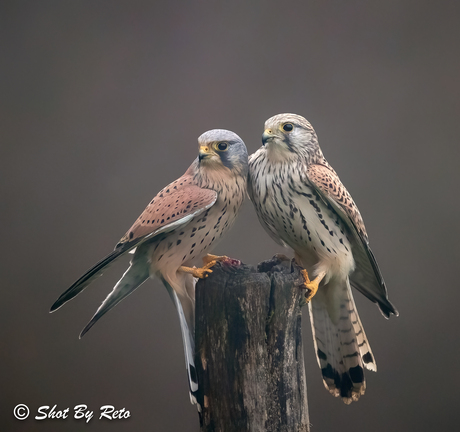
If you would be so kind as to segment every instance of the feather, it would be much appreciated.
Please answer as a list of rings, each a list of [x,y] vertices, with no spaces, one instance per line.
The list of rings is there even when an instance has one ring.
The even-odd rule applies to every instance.
[[[356,265],[354,273],[350,277],[352,285],[373,302],[377,303],[383,315],[387,318],[392,314],[399,316],[398,312],[388,299],[388,295],[385,283],[375,258],[370,248],[367,233],[361,215],[351,196],[343,185],[333,169],[325,165],[313,164],[308,167],[307,172],[308,178],[325,203],[336,213],[347,226],[353,236],[351,240],[354,260]]]
[[[323,382],[326,388],[334,397],[341,397],[344,402],[348,404],[359,399],[366,389],[363,367],[376,372],[376,364],[356,308],[348,281],[344,282],[330,281],[326,289],[320,290],[309,304],[310,317],[317,360],[322,372]],[[331,313],[331,308],[336,309],[336,313]],[[336,315],[336,319],[331,318]]]
[[[114,307],[141,285],[149,278],[149,268],[147,260],[146,250],[139,248],[132,261],[130,266],[98,309],[90,321],[85,327],[80,334],[81,339],[97,321],[106,313]]]

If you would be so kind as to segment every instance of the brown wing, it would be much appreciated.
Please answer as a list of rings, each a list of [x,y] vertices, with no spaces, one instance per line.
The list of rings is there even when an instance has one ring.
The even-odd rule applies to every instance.
[[[115,250],[89,270],[58,298],[51,308],[51,312],[55,311],[82,291],[97,278],[101,276],[108,266],[146,240],[160,234],[168,232],[186,225],[196,216],[212,206],[217,201],[217,193],[213,190],[201,188],[191,183],[193,178],[187,173],[180,178],[163,189],[150,203],[134,224],[116,246]]]
[[[183,176],[163,189],[157,195],[149,204],[133,225],[117,244],[117,248],[126,244],[136,244],[145,239],[151,238],[155,235],[168,232],[189,222],[193,217],[211,207],[217,201],[217,193],[209,189],[204,189],[190,183],[190,178]]]
[[[332,168],[322,165],[315,164],[310,166],[307,171],[307,175],[311,183],[324,194],[335,202],[348,217],[359,234],[368,243],[368,238],[364,223],[360,213],[350,194],[341,182],[337,174]]]
[[[372,301],[378,304],[382,313],[385,317],[389,317],[390,313],[398,315],[398,313],[392,304],[388,301],[387,290],[381,273],[377,263],[369,245],[367,233],[360,213],[350,194],[348,192],[333,169],[325,165],[314,164],[308,167],[307,171],[307,175],[310,182],[331,210],[335,211],[340,218],[348,227],[354,238],[352,241],[353,255],[356,265],[356,269],[350,277],[350,281],[352,285]]]

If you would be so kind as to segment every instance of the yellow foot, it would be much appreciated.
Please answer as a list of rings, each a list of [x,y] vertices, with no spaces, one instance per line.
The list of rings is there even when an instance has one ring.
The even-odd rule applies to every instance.
[[[230,259],[226,256],[219,256],[208,254],[204,257],[203,258],[203,269],[209,269],[215,265],[218,261],[224,261],[228,259]]]
[[[305,270],[301,270],[301,273],[305,280],[305,281],[302,286],[308,290],[305,294],[305,301],[308,303],[314,296],[317,293],[319,285],[321,281],[324,277],[325,276],[325,272],[321,272],[313,281],[310,281],[308,274],[308,272],[304,269]]]
[[[203,279],[209,276],[207,275],[213,271],[205,267],[201,268],[180,266],[178,270],[179,271],[186,273],[192,274],[193,276],[194,277],[202,279]]]

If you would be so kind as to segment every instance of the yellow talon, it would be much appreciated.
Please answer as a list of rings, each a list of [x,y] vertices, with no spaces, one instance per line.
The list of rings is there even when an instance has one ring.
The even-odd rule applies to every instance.
[[[177,270],[186,273],[192,274],[192,276],[198,278],[203,279],[207,277],[208,277],[209,273],[213,273],[211,269],[205,267],[201,268],[192,267],[194,268],[182,266]]]
[[[305,301],[308,303],[314,297],[318,290],[320,282],[324,278],[325,274],[325,272],[320,273],[313,281],[310,281],[308,274],[308,272],[304,269],[300,271],[303,277],[304,277],[305,281],[302,286],[303,287],[304,287],[308,290],[305,294]]]
[[[214,266],[218,261],[224,261],[229,258],[226,256],[219,256],[208,254],[203,258],[203,267],[201,268],[181,266],[179,267],[178,271],[190,274],[197,278],[203,279],[207,277],[212,271],[210,268]]]
[[[212,273],[212,270],[204,268],[196,268],[192,275],[197,278],[203,279],[207,277],[208,277],[209,273]]]
[[[215,265],[218,261],[224,261],[228,259],[228,257],[226,256],[218,256],[210,254],[208,254],[204,257],[203,258],[203,269],[209,269]]]

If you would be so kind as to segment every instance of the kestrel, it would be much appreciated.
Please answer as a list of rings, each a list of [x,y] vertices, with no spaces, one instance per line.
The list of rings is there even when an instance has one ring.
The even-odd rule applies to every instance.
[[[58,298],[51,308],[51,313],[77,295],[88,285],[101,275],[108,265],[128,253],[133,254],[130,266],[80,334],[80,338],[107,312],[141,285],[150,277],[157,276],[167,288],[179,314],[192,401],[194,402],[193,394],[198,388],[196,380],[194,361],[194,336],[195,278],[205,278],[219,257],[207,254],[231,227],[245,198],[247,189],[248,158],[246,146],[239,136],[227,130],[215,129],[204,133],[198,138],[199,154],[184,175],[161,190],[119,242],[111,253],[89,270]],[[201,269],[193,266],[202,258],[205,264]]]
[[[249,158],[248,191],[262,226],[275,241],[294,250],[296,262],[305,269],[303,272],[308,290],[307,298],[317,359],[322,372],[324,385],[332,395],[341,397],[346,404],[358,400],[365,390],[364,367],[376,372],[376,363],[355,306],[350,284],[372,301],[377,303],[383,315],[387,318],[392,314],[399,315],[388,299],[385,283],[369,245],[367,233],[360,213],[351,196],[323,155],[314,129],[305,118],[294,114],[279,114],[267,120],[262,138],[263,146]]]

